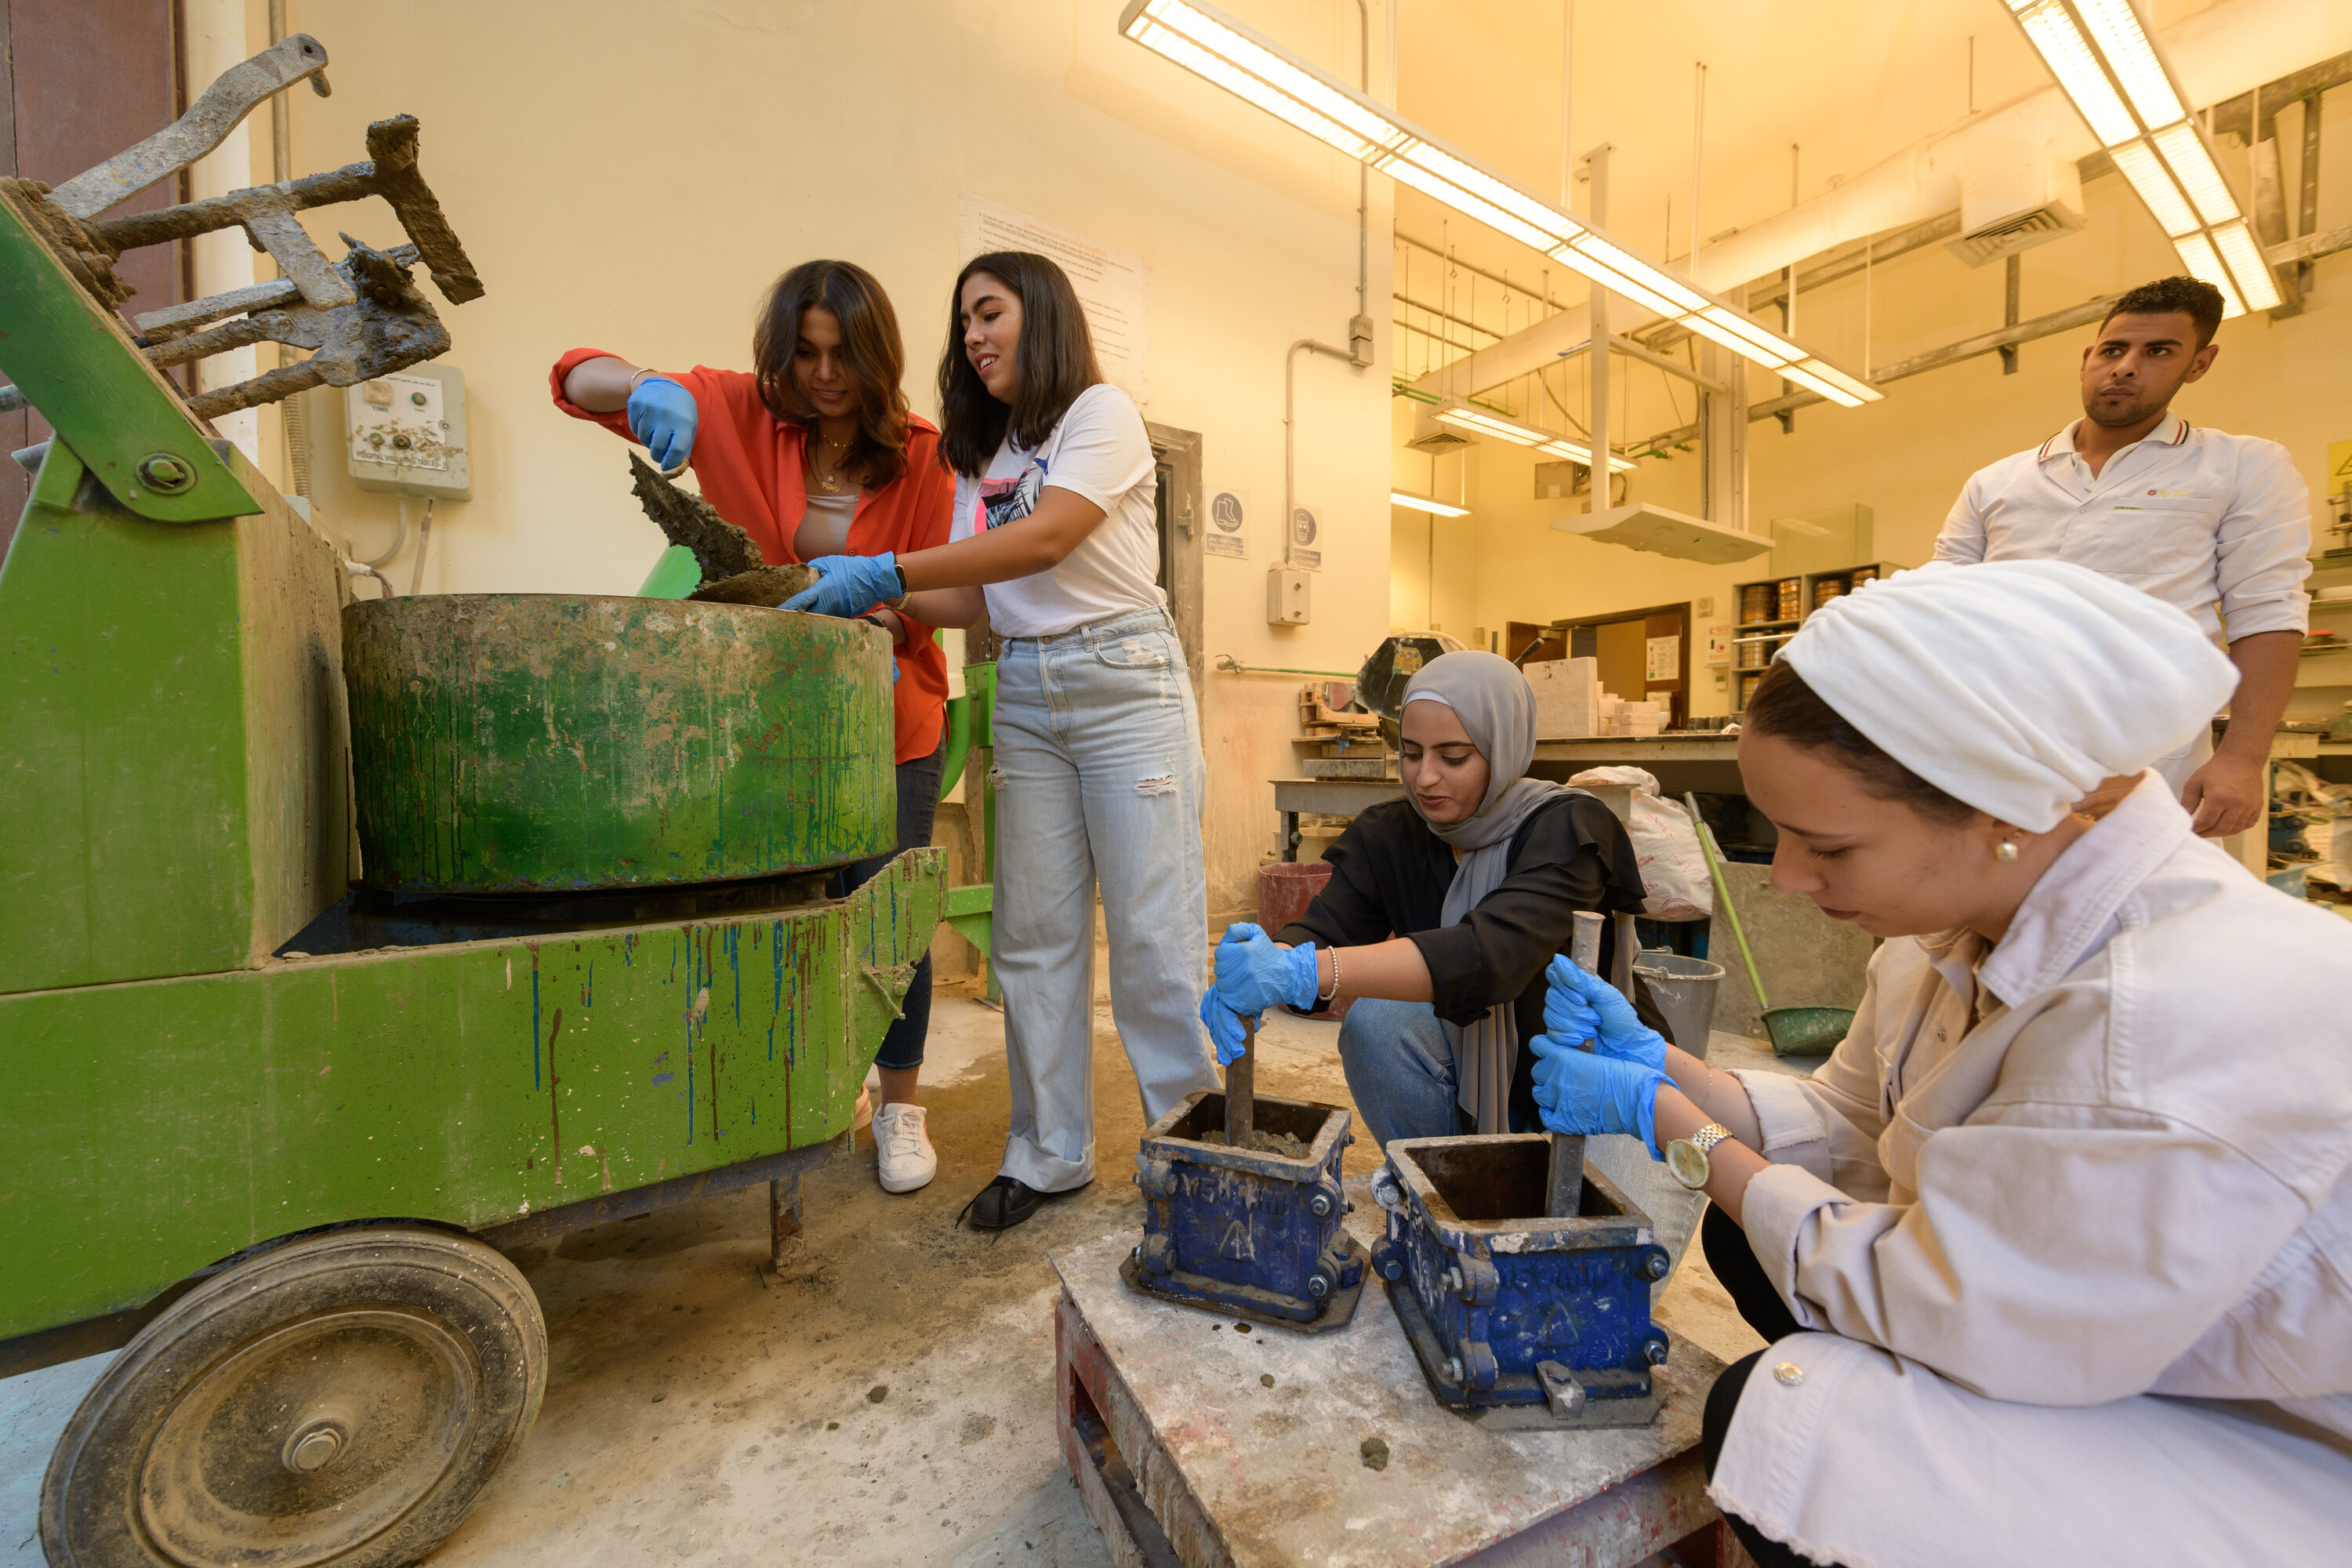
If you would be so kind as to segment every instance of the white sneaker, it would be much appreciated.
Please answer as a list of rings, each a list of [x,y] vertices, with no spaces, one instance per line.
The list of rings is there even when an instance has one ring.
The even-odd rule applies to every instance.
[[[875,1115],[873,1128],[877,1149],[879,1183],[885,1191],[895,1194],[908,1193],[927,1185],[934,1177],[938,1160],[925,1131],[925,1111],[921,1106],[901,1102],[887,1105]]]

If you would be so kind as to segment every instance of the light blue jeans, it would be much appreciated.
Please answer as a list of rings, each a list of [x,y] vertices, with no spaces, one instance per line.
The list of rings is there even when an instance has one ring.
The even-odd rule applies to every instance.
[[[1456,1081],[1450,1044],[1430,1003],[1364,998],[1354,1001],[1341,1022],[1338,1048],[1349,1093],[1366,1131],[1379,1145],[1399,1138],[1451,1137],[1459,1131]]]
[[[1205,869],[1201,825],[1205,782],[1198,721],[1181,647],[1164,611],[1129,613],[1053,638],[1008,640],[998,660],[992,782],[998,793],[992,959],[1004,999],[1013,1118],[1002,1172],[1045,1193],[1076,1189],[1094,1177],[1091,965],[1095,889],[1098,882],[1108,927],[1112,1016],[1141,1092],[1146,1122],[1159,1120],[1192,1091],[1217,1087],[1213,1056],[1195,1012],[1207,967]]]

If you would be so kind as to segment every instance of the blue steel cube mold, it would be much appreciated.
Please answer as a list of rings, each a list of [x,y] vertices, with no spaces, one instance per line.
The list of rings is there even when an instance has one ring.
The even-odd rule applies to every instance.
[[[1398,1190],[1372,1259],[1434,1394],[1447,1407],[1504,1427],[1646,1426],[1659,1407],[1650,1372],[1667,1358],[1668,1338],[1651,1322],[1651,1285],[1671,1267],[1646,1215],[1590,1163],[1585,1163],[1580,1215],[1572,1218],[1545,1217],[1550,1140],[1539,1133],[1392,1141],[1384,1149]]]
[[[1212,1090],[1196,1092],[1145,1132],[1137,1157],[1137,1184],[1146,1200],[1144,1238],[1122,1267],[1122,1279],[1139,1292],[1209,1310],[1312,1333],[1342,1328],[1351,1320],[1363,1288],[1367,1252],[1344,1231],[1340,1165],[1344,1149],[1353,1142],[1350,1115],[1344,1108],[1262,1095],[1253,1097],[1256,1129],[1294,1137],[1307,1146],[1305,1156],[1295,1158],[1203,1142],[1201,1136],[1224,1127],[1224,1095]]]

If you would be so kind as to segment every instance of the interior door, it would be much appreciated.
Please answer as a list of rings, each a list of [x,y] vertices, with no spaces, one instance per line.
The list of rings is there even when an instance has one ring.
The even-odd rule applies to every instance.
[[[176,0],[50,0],[46,5],[0,0],[0,64],[6,70],[5,95],[0,95],[0,174],[59,184],[170,124],[182,110],[184,95],[174,27]],[[137,290],[123,309],[126,315],[157,309],[184,298],[186,244],[175,242],[127,252],[115,265],[116,276]],[[0,415],[0,554],[4,554],[29,490],[30,476],[5,454],[48,438],[49,426],[27,408]],[[184,175],[159,183],[110,211],[117,216],[166,206],[186,198]]]
[[[1625,700],[1645,700],[1646,619],[1638,617],[1600,624],[1594,627],[1594,655],[1602,686],[1609,693]]]
[[[1200,434],[1150,423],[1146,426],[1157,460],[1156,517],[1159,539],[1158,585],[1167,596],[1169,608],[1187,665],[1196,703],[1201,701],[1206,664],[1203,645],[1203,547],[1198,522],[1202,519]]]

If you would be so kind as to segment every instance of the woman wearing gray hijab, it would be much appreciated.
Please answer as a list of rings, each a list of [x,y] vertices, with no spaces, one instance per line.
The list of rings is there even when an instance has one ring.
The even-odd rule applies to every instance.
[[[1539,1129],[1526,1040],[1541,1032],[1546,963],[1569,947],[1576,911],[1638,911],[1645,896],[1629,838],[1608,807],[1588,793],[1526,776],[1537,740],[1534,693],[1511,662],[1484,651],[1458,651],[1430,661],[1410,682],[1402,707],[1401,773],[1407,797],[1365,810],[1325,854],[1333,875],[1302,918],[1270,937],[1251,923],[1230,926],[1215,952],[1215,981],[1201,1005],[1222,1063],[1239,1052],[1242,1020],[1279,1004],[1311,1012],[1351,1000],[1338,1045],[1354,1102],[1374,1140]]]

